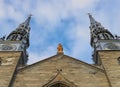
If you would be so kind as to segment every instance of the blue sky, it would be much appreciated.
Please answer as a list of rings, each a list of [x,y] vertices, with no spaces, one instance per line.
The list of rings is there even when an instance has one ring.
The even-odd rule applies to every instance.
[[[51,56],[56,55],[57,51],[57,45],[62,42],[64,50],[64,54],[65,54],[89,63],[92,63],[92,56],[91,58],[92,50],[90,44],[89,17],[88,19],[87,13],[91,13],[95,19],[101,23],[104,27],[110,30],[113,34],[117,34],[120,35],[120,28],[119,30],[120,24],[120,14],[119,10],[120,6],[120,0],[0,0],[0,25],[1,27],[0,32],[0,36],[7,35],[12,31],[17,28],[19,24],[23,22],[28,16],[29,14],[33,14],[30,25],[31,26],[30,37],[30,46],[28,50],[29,54],[29,59],[28,64],[32,64],[33,63]]]

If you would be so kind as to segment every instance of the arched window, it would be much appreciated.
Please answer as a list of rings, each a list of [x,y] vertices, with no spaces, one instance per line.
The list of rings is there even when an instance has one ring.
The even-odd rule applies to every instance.
[[[75,87],[77,86],[72,86],[69,84],[65,82],[61,81],[56,81],[56,82],[49,84],[42,86],[45,87]]]
[[[68,85],[61,83],[57,83],[50,86],[51,87],[70,87]]]

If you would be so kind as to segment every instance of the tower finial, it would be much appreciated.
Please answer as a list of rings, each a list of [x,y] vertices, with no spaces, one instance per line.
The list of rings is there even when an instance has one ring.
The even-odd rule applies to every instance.
[[[25,23],[24,21],[21,25],[25,25],[23,26],[28,27],[31,19],[32,14],[30,14],[26,20],[25,19]]]
[[[90,21],[90,23],[93,24],[97,22],[92,16],[89,12],[88,14]]]
[[[58,54],[63,54],[63,48],[61,44],[58,44],[57,51]]]
[[[114,37],[111,32],[110,32],[101,25],[101,23],[97,22],[92,16],[90,13],[88,13],[90,21],[90,25],[89,29],[90,27],[91,39],[91,46],[94,47],[95,46],[97,41],[100,40],[105,40],[114,39]]]
[[[30,29],[30,25],[29,27],[30,20],[32,15],[30,14],[26,20],[17,27],[19,28],[15,28],[17,29],[13,31],[7,36],[7,40],[16,41],[20,41],[24,42],[25,47],[28,48],[29,46],[29,39]]]

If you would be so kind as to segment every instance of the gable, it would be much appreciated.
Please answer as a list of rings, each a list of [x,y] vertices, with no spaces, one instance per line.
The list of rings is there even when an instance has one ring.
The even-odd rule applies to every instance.
[[[88,67],[89,68],[96,69],[103,72],[103,69],[97,67],[92,65],[93,64],[89,64],[74,58],[66,55],[55,55],[51,57],[50,57],[35,63],[24,67],[25,68],[23,68],[18,71],[22,71],[32,68],[32,70],[35,66],[35,68],[40,65],[44,66],[48,64],[46,63],[51,63],[52,66],[52,64],[55,65],[56,69],[58,67],[59,68],[61,67],[59,66],[64,67],[64,64],[69,64],[70,66],[71,67],[75,65],[79,65],[80,64],[82,66]]]
[[[24,86],[28,85],[32,87],[37,87],[37,86],[41,87],[43,86],[53,79],[57,74],[60,69],[62,75],[68,80],[69,80],[69,82],[73,83],[77,86],[79,87],[79,86],[83,85],[84,82],[84,86],[86,85],[86,87],[90,87],[90,85],[94,84],[101,85],[99,86],[104,87],[104,85],[108,85],[104,72],[104,71],[98,68],[83,62],[68,56],[64,55],[55,55],[55,56],[48,58],[32,65],[26,67],[20,70],[19,71],[15,80],[14,87],[18,86],[18,87],[22,84]],[[105,82],[101,84],[98,82],[103,81]],[[93,86],[91,87],[95,87],[97,86]],[[89,84],[86,84],[87,83],[89,82]]]

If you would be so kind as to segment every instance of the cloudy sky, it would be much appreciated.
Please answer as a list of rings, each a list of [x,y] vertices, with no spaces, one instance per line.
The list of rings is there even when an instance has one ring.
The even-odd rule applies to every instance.
[[[4,36],[2,35],[7,35],[12,31],[17,28],[19,24],[23,22],[28,16],[29,14],[33,14],[30,25],[31,26],[30,37],[30,46],[28,50],[29,54],[29,59],[28,64],[31,64],[35,62],[46,58],[57,54],[57,44],[62,43],[64,50],[64,54],[68,55],[86,62],[88,63],[92,63],[92,59],[91,55],[92,53],[92,49],[89,43],[90,43],[89,19],[87,13],[91,13],[96,20],[100,22],[106,28],[110,30],[113,34],[117,34],[120,35],[120,6],[120,0],[0,0],[0,37]]]

